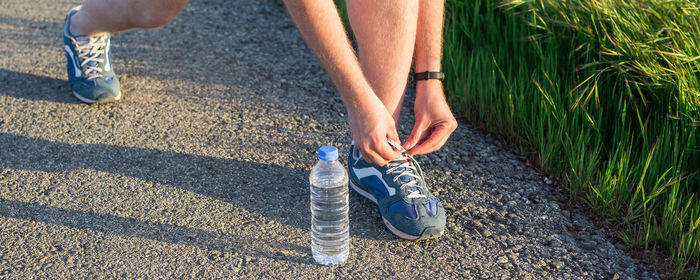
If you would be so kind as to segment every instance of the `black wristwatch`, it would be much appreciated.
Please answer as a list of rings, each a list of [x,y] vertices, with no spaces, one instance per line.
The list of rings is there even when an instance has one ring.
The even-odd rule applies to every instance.
[[[418,81],[432,79],[436,79],[441,81],[445,79],[445,74],[442,72],[435,72],[427,71],[425,72],[415,73],[413,77],[413,81]]]

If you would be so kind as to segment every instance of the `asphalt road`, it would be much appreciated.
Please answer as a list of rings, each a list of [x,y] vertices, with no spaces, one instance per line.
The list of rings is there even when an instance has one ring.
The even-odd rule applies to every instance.
[[[279,0],[193,0],[174,22],[158,30],[129,32],[112,37],[113,65],[123,86],[123,101],[98,107],[81,104],[71,95],[66,79],[61,32],[65,12],[79,2],[59,0],[1,0],[0,5],[0,249],[0,279],[39,278],[357,278],[436,279],[459,278],[582,279],[658,277],[629,256],[626,248],[610,237],[610,231],[586,218],[585,210],[565,206],[566,195],[497,140],[462,123],[442,151],[419,157],[431,188],[445,205],[449,221],[444,236],[437,241],[411,242],[399,240],[384,228],[375,205],[351,192],[351,255],[345,264],[333,267],[316,266],[311,255],[308,175],[318,146],[333,144],[345,155],[350,141],[344,108],[328,77],[301,38]],[[405,137],[411,128],[411,106],[406,104],[401,131]]]

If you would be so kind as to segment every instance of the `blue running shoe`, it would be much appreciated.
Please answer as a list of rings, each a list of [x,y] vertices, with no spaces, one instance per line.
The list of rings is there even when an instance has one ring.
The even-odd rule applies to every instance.
[[[110,34],[106,34],[98,37],[74,36],[70,31],[70,22],[71,16],[79,10],[80,6],[70,10],[67,14],[65,21],[63,34],[67,63],[67,70],[69,83],[75,97],[86,103],[105,103],[119,100],[121,97],[120,84],[111,66],[110,56]]]
[[[379,210],[385,224],[390,231],[401,238],[411,240],[420,240],[436,238],[442,235],[445,227],[446,219],[444,208],[435,196],[428,190],[420,167],[413,157],[400,147],[392,143],[394,147],[402,152],[402,156],[380,167],[374,164],[367,163],[353,143],[349,151],[348,162],[351,188],[378,205]]]

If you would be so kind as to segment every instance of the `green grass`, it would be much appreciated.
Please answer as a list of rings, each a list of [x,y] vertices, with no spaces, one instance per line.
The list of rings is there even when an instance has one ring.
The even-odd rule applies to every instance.
[[[447,0],[444,39],[443,70],[446,74],[445,88],[453,108],[472,122],[489,131],[497,133],[527,156],[546,173],[558,178],[574,199],[585,203],[603,217],[616,223],[619,228],[618,236],[630,246],[661,253],[671,258],[667,268],[674,278],[687,277],[700,278],[700,126],[700,7],[695,1],[653,0],[627,1],[611,0],[567,1],[547,0]],[[335,0],[347,27],[344,0]]]
[[[353,34],[352,31],[347,14],[347,9],[345,0],[334,0],[334,2],[339,12],[341,19],[350,38],[353,38]]]
[[[652,0],[632,1],[606,0],[575,1],[536,0],[447,0],[443,68],[447,76],[446,91],[453,107],[466,118],[485,129],[499,134],[527,155],[547,173],[557,177],[570,192],[572,198],[586,203],[600,215],[620,225],[619,237],[629,245],[663,253],[671,258],[668,269],[677,277],[698,277],[700,272],[700,201],[700,14],[697,2]]]

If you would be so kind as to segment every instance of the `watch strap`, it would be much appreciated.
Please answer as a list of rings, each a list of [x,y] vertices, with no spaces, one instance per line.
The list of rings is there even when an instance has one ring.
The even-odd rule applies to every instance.
[[[416,81],[432,79],[444,80],[445,76],[446,75],[442,72],[435,72],[427,71],[425,72],[415,73],[413,77],[415,82]]]

